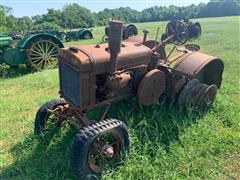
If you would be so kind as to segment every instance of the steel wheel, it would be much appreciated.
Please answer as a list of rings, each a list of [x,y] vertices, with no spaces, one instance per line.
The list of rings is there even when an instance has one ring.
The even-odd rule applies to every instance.
[[[202,109],[209,109],[212,105],[216,97],[217,93],[217,86],[213,84],[214,85],[210,85],[205,91],[202,96],[200,100],[200,105]]]
[[[30,48],[28,54],[28,60],[29,64],[34,70],[38,70],[42,69],[55,67],[57,63],[57,57],[59,49],[59,48],[56,44],[51,41],[47,40],[42,40],[34,43]]]
[[[167,24],[166,31],[167,37],[172,36],[170,35],[175,35],[174,38],[170,41],[175,45],[182,45],[186,43],[188,39],[188,30],[186,26],[183,22],[176,20],[178,21],[173,20],[175,21],[171,21]]]

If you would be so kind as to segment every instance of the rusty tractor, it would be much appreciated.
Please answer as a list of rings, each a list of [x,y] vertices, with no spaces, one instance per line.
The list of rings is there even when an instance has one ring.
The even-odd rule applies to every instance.
[[[107,44],[93,45],[86,45],[60,49],[58,58],[59,62],[60,96],[61,98],[48,101],[37,111],[35,122],[35,134],[40,134],[47,130],[51,121],[50,118],[54,119],[54,123],[60,125],[66,122],[71,123],[79,129],[73,140],[70,156],[70,162],[73,170],[80,179],[93,179],[101,174],[101,171],[110,168],[114,168],[122,158],[123,153],[128,151],[130,144],[129,132],[125,123],[114,118],[106,118],[106,115],[112,103],[135,96],[140,104],[144,106],[149,106],[157,102],[161,96],[166,96],[167,101],[173,103],[180,108],[189,108],[193,111],[198,111],[202,108],[209,109],[212,105],[215,99],[218,89],[221,85],[222,76],[224,65],[221,59],[199,52],[198,46],[194,45],[189,45],[177,46],[186,42],[187,26],[181,21],[169,22],[167,31],[172,31],[164,41],[160,42],[146,38],[148,31],[144,31],[144,36],[135,36],[125,41],[122,41],[123,33],[123,22],[114,20],[109,22],[109,40]],[[106,108],[99,121],[92,121],[87,118],[87,114],[94,109]],[[165,48],[169,41],[175,44],[169,54],[166,53]]]

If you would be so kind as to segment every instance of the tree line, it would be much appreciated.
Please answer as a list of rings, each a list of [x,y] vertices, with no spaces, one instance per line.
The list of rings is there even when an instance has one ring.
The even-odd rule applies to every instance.
[[[20,31],[24,31],[46,29],[61,29],[65,28],[69,29],[76,28],[87,28],[97,26],[103,26],[107,24],[110,18],[122,20],[124,23],[130,23],[160,21],[176,19],[182,19],[186,17],[191,18],[213,17],[226,16],[231,16],[240,15],[240,0],[211,0],[208,4],[202,3],[197,5],[191,4],[193,5],[180,7],[172,5],[168,6],[156,6],[139,11],[132,9],[128,7],[124,8],[122,7],[114,9],[105,9],[97,13],[89,11],[90,10],[75,3],[65,5],[61,10],[52,8],[47,10],[47,13],[42,15],[38,15],[30,17],[26,16],[22,17],[15,17],[12,15],[13,9],[9,7],[4,6],[0,6],[0,32]]]

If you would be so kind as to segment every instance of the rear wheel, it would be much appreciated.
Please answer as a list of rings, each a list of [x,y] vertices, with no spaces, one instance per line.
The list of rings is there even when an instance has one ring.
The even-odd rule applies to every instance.
[[[129,147],[130,142],[127,127],[124,123],[118,120],[114,119],[107,119],[109,120],[104,120],[83,128],[75,137],[73,141],[71,154],[70,157],[71,166],[79,178],[80,179],[96,179],[101,173],[101,171],[114,168],[122,162],[123,154]]]
[[[129,37],[137,35],[138,33],[136,26],[133,25],[129,25],[127,28],[127,38],[129,38]]]
[[[207,84],[200,83],[198,79],[192,79],[185,85],[183,89],[180,93],[177,102],[177,106],[187,108],[195,112],[200,112],[198,111],[205,110],[203,111],[210,109],[215,100],[217,93],[217,87],[215,84],[209,85],[205,85]]]
[[[58,120],[56,116],[56,115],[50,113],[49,110],[53,110],[59,106],[61,105],[65,105],[66,103],[67,102],[63,99],[54,99],[47,102],[38,109],[35,119],[34,134],[37,135],[41,134],[42,133],[47,130],[48,130],[50,124],[56,124],[57,120]]]
[[[102,38],[102,42],[108,42],[108,36],[104,35]]]
[[[83,39],[93,39],[93,36],[91,32],[84,32],[83,35]]]
[[[49,68],[55,67],[57,63],[57,57],[59,50],[59,49],[58,45],[53,42],[49,40],[39,40],[41,41],[37,41],[29,48],[28,57],[28,63],[31,68],[35,70],[39,70]]]

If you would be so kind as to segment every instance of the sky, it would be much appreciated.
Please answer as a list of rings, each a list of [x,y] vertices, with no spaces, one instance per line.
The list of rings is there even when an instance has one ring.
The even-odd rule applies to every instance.
[[[170,6],[168,5],[186,6],[192,4],[198,4],[201,2],[207,3],[210,0],[57,0],[4,0],[0,0],[0,4],[3,5],[13,8],[13,15],[17,17],[28,16],[40,15],[46,13],[48,8],[61,9],[62,9],[64,5],[75,2],[82,6],[87,8],[93,12],[97,12],[102,10],[105,8],[113,9],[114,8],[125,7],[129,7],[140,11],[146,8],[148,8],[156,5],[159,6]]]

